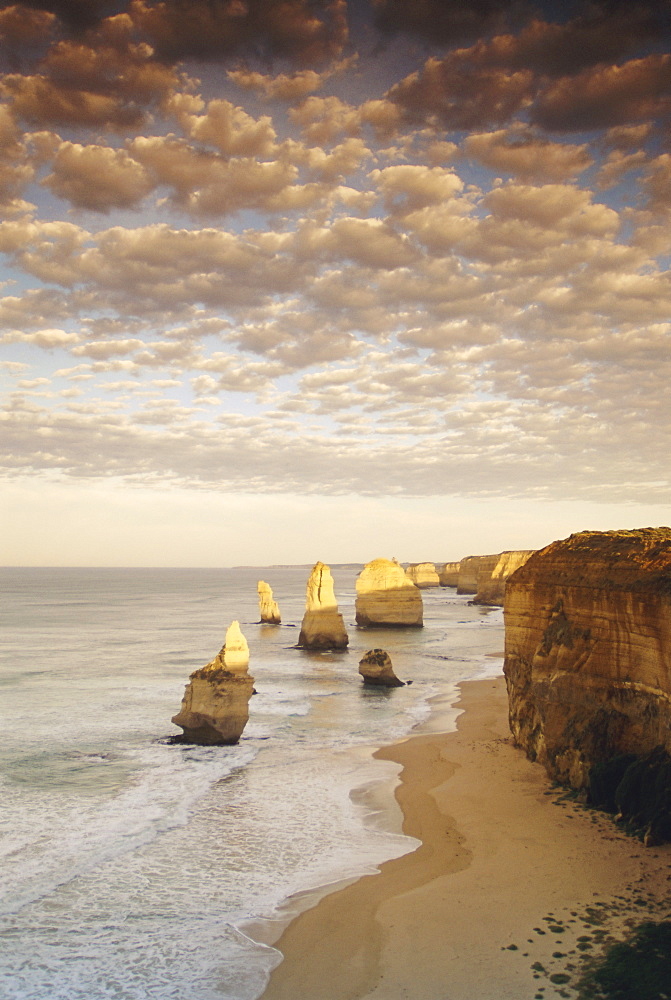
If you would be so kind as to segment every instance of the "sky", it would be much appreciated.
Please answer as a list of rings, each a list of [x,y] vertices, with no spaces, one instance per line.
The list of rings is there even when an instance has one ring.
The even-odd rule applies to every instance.
[[[381,556],[414,562],[541,546],[576,531],[671,524],[671,391],[671,0],[579,0],[575,3],[487,0],[32,0],[0,6],[0,356],[2,481],[0,562],[5,565],[216,566],[365,561]]]

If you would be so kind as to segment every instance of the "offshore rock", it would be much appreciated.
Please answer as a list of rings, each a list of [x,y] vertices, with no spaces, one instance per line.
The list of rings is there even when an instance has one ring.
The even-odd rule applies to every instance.
[[[436,568],[439,578],[439,582],[440,586],[446,586],[457,587],[458,585],[460,568],[461,562],[445,562],[447,563],[437,565]]]
[[[457,589],[457,594],[476,594],[478,589],[478,578],[481,573],[491,573],[495,567],[499,557],[499,553],[486,555],[472,556],[466,557],[460,561]]]
[[[260,621],[265,624],[281,624],[281,617],[278,605],[273,598],[273,593],[269,584],[262,580],[258,580],[257,589],[259,597]]]
[[[358,626],[401,627],[423,627],[423,605],[421,593],[396,560],[380,559],[374,560],[366,565],[357,578],[356,585],[356,621]]]
[[[481,564],[478,571],[477,582],[477,591],[473,600],[474,604],[497,606],[504,606],[505,587],[507,579],[528,560],[535,550],[508,550],[500,554],[493,568],[489,570],[487,563]]]
[[[440,580],[434,563],[427,562],[416,564],[411,564],[406,567],[406,574],[415,585],[420,589],[424,589],[436,587],[440,586]]]
[[[318,561],[314,566],[307,583],[306,594],[306,608],[302,623],[298,642],[298,646],[314,650],[343,649],[347,647],[349,641],[342,616],[339,612],[334,593],[334,585],[329,566]]]
[[[365,684],[390,687],[404,686],[404,682],[395,675],[389,654],[385,650],[379,649],[368,650],[359,663],[359,671]]]
[[[634,531],[581,532],[538,551],[507,580],[505,603],[505,674],[508,688],[510,725],[516,743],[524,748],[529,757],[543,764],[554,779],[579,789],[589,786],[591,769],[620,755],[646,756],[658,747],[671,751],[671,528],[647,528]]]
[[[253,691],[253,678],[248,672],[249,652],[247,643],[240,630],[238,622],[233,621],[227,632],[225,645],[213,660],[204,667],[192,673],[187,684],[179,713],[172,718],[172,722],[182,728],[184,741],[204,745],[229,745],[238,743],[249,717],[249,701]]]

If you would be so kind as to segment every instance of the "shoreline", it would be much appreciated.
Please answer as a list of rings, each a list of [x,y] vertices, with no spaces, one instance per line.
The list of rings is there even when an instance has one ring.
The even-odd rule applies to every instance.
[[[623,935],[628,925],[663,915],[671,908],[671,846],[649,849],[623,833],[608,816],[584,808],[561,789],[552,788],[544,771],[514,747],[508,730],[505,682],[502,676],[461,683],[455,732],[434,731],[442,711],[423,725],[420,734],[375,751],[373,756],[402,766],[394,795],[403,815],[403,833],[420,841],[415,850],[380,864],[378,872],[316,891],[309,908],[282,921],[274,938],[249,935],[283,954],[259,1000],[370,1000],[516,1000],[531,1000],[536,996],[577,996],[571,988],[587,956],[597,953],[603,942]]]

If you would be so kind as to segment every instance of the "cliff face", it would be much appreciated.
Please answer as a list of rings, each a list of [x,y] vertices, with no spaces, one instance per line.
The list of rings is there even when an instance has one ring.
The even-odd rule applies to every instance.
[[[556,779],[577,788],[586,787],[591,766],[622,754],[645,755],[660,745],[671,750],[671,528],[650,528],[633,531],[583,532],[554,543],[532,555],[507,581],[505,600],[505,673],[509,696],[510,724],[514,739]]]
[[[448,586],[457,587],[460,567],[460,562],[445,562],[447,563],[437,565],[436,569],[438,573],[440,586]]]
[[[421,592],[408,577],[400,564],[394,560],[376,559],[366,565],[359,575],[356,582],[356,621],[359,626],[406,627],[423,627],[423,604]]]
[[[477,591],[472,603],[486,605],[503,606],[507,579],[528,560],[535,550],[510,550],[501,553],[493,567],[491,567],[491,560],[480,565],[477,578]]]
[[[493,554],[466,557],[460,561],[457,588],[457,594],[476,594],[478,590],[478,579],[481,574],[491,575],[499,558],[499,553]]]
[[[434,563],[424,562],[423,563],[407,565],[406,574],[415,585],[421,589],[437,587],[440,585],[440,579]]]

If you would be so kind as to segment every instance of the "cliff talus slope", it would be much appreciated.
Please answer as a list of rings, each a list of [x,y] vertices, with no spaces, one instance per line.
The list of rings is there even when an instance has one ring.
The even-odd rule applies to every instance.
[[[538,551],[507,580],[504,613],[506,634],[504,671],[508,686],[511,729],[516,742],[544,766],[553,777],[576,788],[588,786],[591,767],[623,754],[644,755],[661,746],[671,751],[671,528],[650,528],[633,531],[581,532]]]

